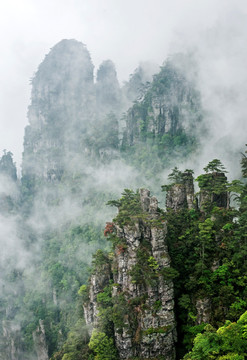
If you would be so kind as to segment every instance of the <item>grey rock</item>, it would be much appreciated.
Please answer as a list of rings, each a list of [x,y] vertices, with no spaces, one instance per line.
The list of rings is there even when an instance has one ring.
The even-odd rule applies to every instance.
[[[197,316],[197,323],[199,324],[204,323],[208,323],[210,322],[211,308],[211,303],[210,299],[205,297],[206,298],[200,299],[199,298],[196,302]]]
[[[197,209],[197,202],[196,197],[194,193],[194,189],[193,178],[192,174],[188,172],[184,172],[182,175],[182,183],[176,184],[175,184],[167,191],[166,198],[166,208],[172,210],[177,211],[183,208],[193,209]]]
[[[39,324],[37,328],[33,333],[34,348],[35,348],[37,355],[37,360],[49,360],[48,351],[48,346],[46,342],[45,329],[44,325],[43,320],[39,320]]]
[[[143,358],[156,358],[163,355],[168,360],[175,360],[176,327],[174,313],[174,300],[173,281],[164,279],[161,270],[170,266],[170,258],[168,252],[166,241],[166,236],[167,230],[165,222],[160,221],[160,223],[155,225],[152,221],[159,221],[158,204],[157,199],[150,196],[149,190],[140,189],[140,200],[145,220],[140,219],[132,225],[119,226],[118,224],[114,224],[117,237],[125,246],[116,248],[112,267],[115,269],[112,272],[113,280],[117,285],[113,287],[112,293],[112,297],[117,300],[120,293],[124,295],[125,300],[127,304],[136,298],[142,297],[142,304],[137,303],[133,306],[132,313],[128,312],[123,320],[124,324],[122,329],[115,328],[115,334],[114,336],[120,359],[130,359],[134,357]],[[150,272],[155,271],[155,281],[148,283],[144,281],[138,282],[134,281],[131,274],[131,270],[135,266],[140,264],[140,260],[137,253],[142,251],[143,241],[145,240],[150,244],[148,248],[148,259],[154,263],[155,269],[150,268]],[[97,293],[103,289],[104,280],[99,280],[102,275],[96,274],[91,277],[90,284],[90,301],[84,307],[86,322],[93,325],[95,328],[99,326],[97,319]],[[144,257],[144,266],[149,267],[148,260]],[[104,279],[109,281],[110,275]]]

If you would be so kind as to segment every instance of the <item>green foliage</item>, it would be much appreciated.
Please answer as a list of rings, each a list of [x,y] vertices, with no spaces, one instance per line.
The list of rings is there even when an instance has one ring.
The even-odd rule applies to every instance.
[[[157,262],[153,257],[154,256],[150,256],[149,250],[145,247],[144,246],[137,250],[137,263],[130,268],[129,273],[131,275],[131,279],[132,283],[141,284],[148,286],[148,285],[152,285],[156,284],[160,275],[159,266]]]
[[[161,273],[164,279],[167,280],[171,280],[175,279],[179,276],[179,272],[175,269],[171,267],[164,267],[161,271]]]
[[[205,190],[209,192],[209,194],[218,194],[218,195],[227,191],[227,180],[225,176],[217,176],[216,174],[212,173],[209,173],[198,176],[196,179],[201,190]],[[219,173],[222,174],[224,173]]]
[[[209,325],[205,327],[205,332],[197,334],[194,341],[194,346],[191,352],[183,358],[189,360],[196,359],[194,360],[215,359],[221,360],[224,359],[235,359],[242,360],[246,358],[247,354],[246,330],[247,326],[247,313],[245,312],[239,319],[237,322],[226,321],[225,324],[216,331],[213,327],[209,326]]]
[[[91,336],[89,344],[89,348],[93,351],[95,355],[94,358],[96,360],[116,360],[118,359],[115,347],[112,339],[107,337],[105,333],[97,331],[98,330],[93,330],[92,336]]]
[[[103,292],[99,293],[97,296],[97,303],[104,308],[111,306],[112,306],[112,298],[111,294],[112,290],[112,286],[108,286],[104,288]]]
[[[180,171],[176,166],[168,176],[169,185],[161,185],[162,191],[166,191],[170,190],[173,185],[185,185],[187,180],[193,180],[193,175],[194,171],[190,169],[186,169],[184,172]]]
[[[201,213],[184,209],[181,213],[167,212],[166,217],[168,228],[168,241],[169,251],[172,261],[172,267],[180,273],[175,282],[175,289],[176,309],[178,325],[178,335],[179,339],[183,338],[183,344],[178,344],[177,353],[182,357],[185,346],[189,350],[196,333],[202,330],[196,326],[197,312],[195,306],[196,299],[210,299],[210,316],[213,326],[222,325],[227,316],[233,321],[245,310],[247,295],[245,288],[246,284],[245,274],[246,262],[245,240],[241,228],[240,223],[244,226],[245,209],[240,217],[238,211],[233,209],[220,208],[211,203],[206,213]],[[211,172],[198,177],[199,185],[205,190],[218,195],[229,190],[239,192],[241,200],[244,187],[238,180],[228,184],[226,178],[221,174],[218,180]],[[219,162],[211,164],[207,171],[218,170],[224,172]],[[207,359],[207,352],[200,357]]]
[[[154,304],[153,307],[154,313],[158,312],[161,308],[162,307],[162,303],[161,300],[157,300]]]
[[[102,267],[106,267],[104,266],[109,263],[109,261],[108,252],[104,251],[100,249],[98,249],[94,255],[93,253],[93,258],[92,262],[93,268],[94,270],[98,270],[99,271]]]
[[[207,173],[212,172],[214,172],[225,173],[226,171],[225,167],[224,166],[219,159],[215,159],[211,161],[210,161],[207,166],[202,169]]]
[[[194,133],[194,125],[200,123],[202,116],[199,94],[195,91],[192,84],[186,79],[177,66],[175,66],[172,60],[168,60],[161,68],[161,72],[154,76],[152,84],[150,84],[142,99],[136,102],[127,116],[127,130],[124,136],[121,148],[121,154],[128,162],[137,167],[149,178],[153,178],[153,174],[158,174],[179,159],[188,157],[191,152],[197,148],[198,142]],[[184,117],[189,120],[190,131],[185,131],[182,127]],[[160,114],[156,115],[154,104],[160,103]],[[186,93],[191,100],[185,103],[181,103],[181,99],[185,97]],[[169,117],[170,126],[165,126]]]
[[[144,335],[157,334],[164,334],[170,331],[171,327],[172,326],[164,326],[162,327],[154,328],[150,328],[146,330],[143,331]]]
[[[180,184],[183,183],[183,175],[181,174],[183,174],[176,166],[168,176],[169,181],[176,184]]]
[[[118,215],[112,220],[121,226],[128,225],[134,225],[135,221],[136,221],[144,215],[141,206],[140,199],[140,195],[138,189],[135,193],[133,190],[125,189],[122,195],[122,196],[118,201],[114,200],[108,201],[107,205],[113,206],[117,206],[119,210]]]
[[[88,360],[90,357],[90,350],[88,346],[89,339],[87,329],[84,321],[80,318],[68,334],[67,339],[63,345],[61,351],[55,352],[51,358],[51,360]]]
[[[78,291],[78,295],[82,298],[82,302],[85,303],[89,300],[89,288],[88,286],[84,284],[85,285],[82,285]]]
[[[156,272],[157,272],[158,268],[159,268],[159,264],[158,263],[153,256],[150,256],[148,259],[148,264],[151,269]]]
[[[119,293],[118,295],[114,297],[114,302],[112,310],[112,319],[115,328],[118,333],[122,333],[124,327],[125,328],[126,327],[126,323],[125,318],[129,311],[128,303],[127,302],[124,293]]]

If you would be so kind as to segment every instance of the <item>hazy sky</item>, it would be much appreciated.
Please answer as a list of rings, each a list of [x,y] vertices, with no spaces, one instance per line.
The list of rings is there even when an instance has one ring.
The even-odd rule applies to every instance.
[[[116,65],[120,81],[128,80],[128,76],[138,65],[140,61],[151,60],[161,65],[170,51],[188,44],[199,33],[214,26],[220,17],[231,19],[231,13],[237,10],[241,13],[247,13],[247,1],[234,0],[20,0],[0,0],[0,33],[1,45],[0,68],[1,79],[0,84],[0,150],[5,149],[12,151],[16,162],[20,166],[24,130],[27,120],[26,115],[29,102],[31,86],[29,82],[43,58],[56,43],[65,38],[74,38],[86,44],[96,68],[103,60],[110,58]]]

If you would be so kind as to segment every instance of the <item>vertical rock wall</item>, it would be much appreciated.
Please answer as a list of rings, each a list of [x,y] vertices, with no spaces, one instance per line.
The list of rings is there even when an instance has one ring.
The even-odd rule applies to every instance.
[[[86,323],[90,326],[89,331],[90,335],[93,327],[97,326],[98,322],[98,311],[97,296],[104,288],[104,287],[108,285],[111,277],[111,271],[109,263],[105,262],[107,263],[103,264],[97,268],[91,276],[89,286],[88,301],[84,303],[83,308],[84,306],[84,311]]]
[[[3,330],[3,339],[0,339],[0,342],[1,350],[4,349],[4,353],[0,352],[0,359],[7,360],[22,360],[21,338],[20,331],[20,326],[16,324],[12,321],[4,320],[2,324]]]
[[[162,355],[168,360],[175,360],[175,346],[176,336],[174,312],[174,301],[173,282],[169,278],[170,260],[166,243],[166,225],[159,212],[157,199],[149,196],[149,190],[141,189],[140,194],[140,200],[142,211],[142,216],[131,224],[121,225],[114,223],[118,244],[115,248],[115,253],[112,267],[113,281],[114,281],[112,294],[113,304],[120,304],[117,311],[122,313],[122,326],[115,324],[114,331],[114,336],[120,359],[130,359],[134,357],[154,359]],[[93,324],[97,328],[97,304],[96,300],[97,294],[100,290],[96,285],[103,282],[99,279],[103,277],[102,272],[91,276],[89,294],[90,302],[84,307],[87,324]]]
[[[170,189],[167,191],[166,198],[166,208],[172,210],[177,211],[183,208],[194,209],[198,208],[197,207],[197,201],[194,193],[194,189],[193,178],[192,173],[188,172],[184,172],[183,174],[182,172],[182,179],[181,183],[172,185]]]
[[[153,77],[153,81],[150,88],[141,100],[137,103],[127,112],[126,127],[124,137],[124,145],[134,145],[144,140],[147,133],[154,138],[168,134],[173,136],[184,130],[189,134],[193,132],[195,126],[199,125],[201,119],[200,100],[198,93],[195,90],[194,84],[184,76],[176,65],[176,60],[169,61],[162,67],[160,72]]]
[[[39,324],[36,330],[33,332],[33,336],[34,346],[37,356],[37,360],[49,360],[48,352],[48,348],[46,340],[45,328],[44,325],[43,320],[39,320]]]

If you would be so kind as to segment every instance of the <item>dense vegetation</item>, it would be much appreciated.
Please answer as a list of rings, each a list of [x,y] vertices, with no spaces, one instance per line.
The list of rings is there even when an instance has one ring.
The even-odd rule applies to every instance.
[[[245,220],[246,216],[245,201],[246,185],[236,180],[229,183],[224,174],[225,169],[219,160],[215,159],[205,167],[205,173],[197,178],[200,188],[200,195],[206,191],[207,195],[200,209],[195,208],[189,209],[185,207],[178,211],[168,210],[163,216],[168,225],[167,239],[173,267],[169,270],[169,278],[176,278],[175,285],[175,307],[178,326],[178,334],[177,355],[179,360],[187,351],[191,351],[184,359],[244,359],[247,353],[246,336],[246,314],[242,315],[246,308],[247,300],[245,272],[246,268]],[[113,344],[114,340],[112,331],[113,327],[121,327],[119,320],[123,314],[131,312],[131,302],[125,302],[124,297],[120,300],[119,307],[116,298],[112,299],[111,295],[113,283],[110,283],[98,297],[100,323],[97,336],[102,336]],[[113,205],[119,208],[118,214],[114,221],[122,226],[126,225],[130,226],[140,219],[148,221],[142,211],[140,205],[139,194],[126,189],[119,201],[110,201],[108,205]],[[140,253],[140,263],[131,269],[131,275],[134,280],[148,283],[155,281],[157,264],[153,258],[145,258],[145,247]],[[175,168],[169,177],[171,182],[165,189],[182,184],[185,178],[184,173]],[[108,222],[105,233],[113,243],[114,247],[122,248],[127,245],[119,242],[112,230],[112,225]],[[111,260],[111,253],[105,254],[97,252],[94,263],[97,269]],[[223,198],[218,195],[228,197],[232,191],[239,204],[238,208],[230,207],[228,201],[224,207],[220,206]],[[106,359],[103,351],[101,355],[97,355],[95,359]],[[243,175],[246,170],[246,161],[243,157]],[[90,348],[96,355],[97,350],[91,343]],[[80,292],[86,294],[85,286]],[[200,314],[200,305],[205,307]],[[145,299],[139,299],[140,305]],[[113,351],[112,359],[116,359]],[[97,337],[95,332],[92,338]],[[82,301],[87,301],[85,296]]]

